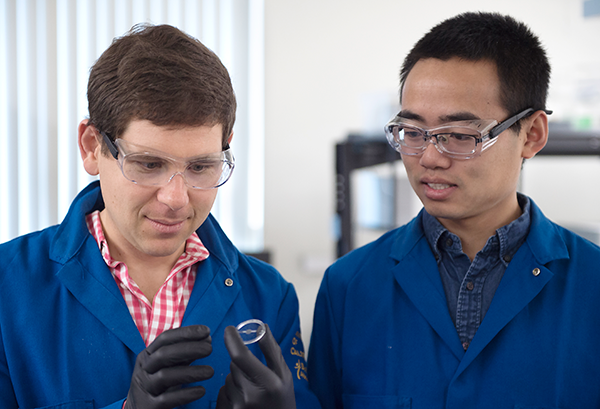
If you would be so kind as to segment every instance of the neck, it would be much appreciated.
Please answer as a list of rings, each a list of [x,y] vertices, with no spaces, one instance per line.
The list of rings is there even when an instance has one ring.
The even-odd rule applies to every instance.
[[[501,213],[488,212],[487,217],[481,216],[457,220],[440,218],[437,219],[446,229],[456,235],[460,238],[463,251],[469,258],[472,262],[478,252],[482,250],[488,239],[496,233],[496,230],[510,223],[520,217],[522,211],[515,197],[514,204],[508,207],[505,212]]]
[[[110,247],[111,255],[114,259],[122,262],[126,264],[129,277],[135,282],[152,305],[154,297],[166,280],[176,262],[185,249],[185,243],[181,250],[171,255],[164,257],[152,257],[145,255],[138,256],[137,254],[120,252],[118,248],[113,251],[113,246]]]

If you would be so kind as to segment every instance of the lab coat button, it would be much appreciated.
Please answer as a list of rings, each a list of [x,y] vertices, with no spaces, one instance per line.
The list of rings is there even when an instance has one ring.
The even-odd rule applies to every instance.
[[[541,271],[539,268],[534,268],[532,272],[533,275],[537,277],[537,275],[538,277]]]
[[[228,287],[229,287],[233,286],[234,283],[232,279],[231,278],[227,278],[225,281],[225,285]]]

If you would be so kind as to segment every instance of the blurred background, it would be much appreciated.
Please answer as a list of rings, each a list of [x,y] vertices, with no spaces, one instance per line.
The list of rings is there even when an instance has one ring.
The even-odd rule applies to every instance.
[[[404,57],[415,42],[436,23],[463,11],[498,11],[522,20],[539,36],[548,53],[553,69],[548,108],[553,110],[551,134],[578,132],[589,137],[600,136],[600,0],[458,0],[454,1],[360,0],[105,0],[0,0],[0,242],[60,222],[75,194],[90,181],[81,168],[76,141],[77,123],[87,115],[85,88],[89,68],[114,37],[124,34],[133,24],[144,21],[174,24],[204,42],[220,56],[230,71],[240,106],[232,146],[238,163],[232,181],[221,188],[214,212],[231,238],[241,250],[266,257],[295,286],[299,296],[305,344],[311,334],[313,305],[324,270],[336,259],[341,231],[336,208],[336,145],[353,136],[381,141],[383,125],[398,111],[398,72]],[[548,217],[596,240],[600,231],[600,161],[598,155],[574,156],[539,156],[525,163],[520,190],[532,197]],[[375,238],[386,230],[409,220],[421,209],[404,176],[401,161],[397,161],[356,171],[351,175],[353,248]]]

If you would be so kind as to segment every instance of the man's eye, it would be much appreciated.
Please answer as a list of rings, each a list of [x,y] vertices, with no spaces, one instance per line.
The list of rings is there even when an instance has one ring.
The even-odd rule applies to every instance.
[[[197,162],[189,165],[188,168],[191,171],[195,173],[206,173],[215,171],[219,164],[219,162]]]
[[[135,167],[138,171],[147,171],[145,172],[156,171],[162,169],[165,165],[164,161],[158,158],[147,157],[149,158],[133,158],[129,159],[130,164]]]
[[[413,139],[422,138],[422,135],[420,131],[409,129],[404,129],[404,138],[407,139]]]
[[[162,165],[162,163],[158,162],[145,162],[143,163],[140,164],[149,170],[152,170],[160,168]]]
[[[451,133],[436,134],[436,137],[439,142],[447,144],[450,143],[471,143],[473,140],[473,136],[468,134],[457,132],[453,132]]]
[[[467,141],[471,139],[472,137],[472,136],[467,134],[461,133],[453,133],[448,136],[458,141]]]

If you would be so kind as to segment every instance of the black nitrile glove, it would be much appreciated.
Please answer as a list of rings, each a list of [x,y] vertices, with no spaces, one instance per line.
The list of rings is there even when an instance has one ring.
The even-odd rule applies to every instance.
[[[201,398],[205,394],[205,390],[202,386],[190,387],[180,387],[183,385],[208,379],[213,376],[213,368],[209,366],[189,366],[193,361],[207,357],[212,351],[210,332],[208,327],[200,325],[193,325],[174,329],[163,332],[144,350],[137,357],[132,377],[130,388],[124,409],[171,409],[191,402]]]
[[[266,360],[267,366],[261,363],[244,344],[235,327],[230,326],[225,329],[225,343],[232,360],[230,367],[231,373],[227,376],[225,385],[220,389],[217,402],[217,409],[295,409],[296,407],[292,374],[284,359],[279,346],[267,325],[265,336],[258,342]]]

